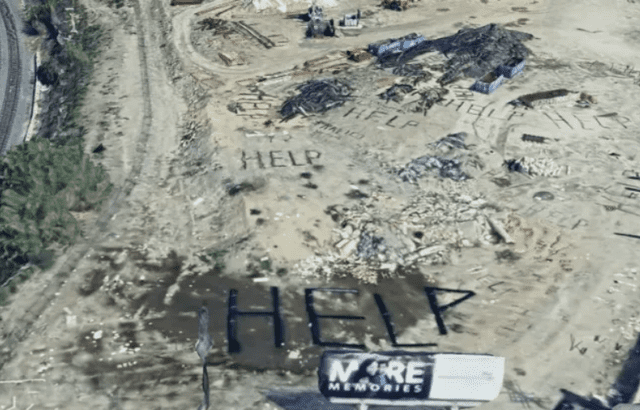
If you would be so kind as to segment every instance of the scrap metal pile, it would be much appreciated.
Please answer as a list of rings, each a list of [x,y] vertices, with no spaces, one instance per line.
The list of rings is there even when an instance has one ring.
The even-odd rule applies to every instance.
[[[529,52],[522,42],[534,38],[531,34],[512,30],[508,30],[494,23],[477,28],[464,28],[454,35],[434,40],[426,40],[400,53],[387,53],[378,57],[378,64],[383,68],[390,68],[400,66],[420,55],[430,52],[438,51],[444,54],[449,60],[446,65],[444,75],[438,80],[442,85],[453,82],[462,75],[474,78],[478,78],[493,70],[514,58],[526,58]]]
[[[281,114],[284,119],[288,119],[299,113],[305,114],[323,112],[332,108],[336,108],[340,106],[350,99],[352,89],[346,82],[335,79],[324,79],[320,80],[312,80],[298,87],[300,94],[287,100],[283,105],[281,109]]]

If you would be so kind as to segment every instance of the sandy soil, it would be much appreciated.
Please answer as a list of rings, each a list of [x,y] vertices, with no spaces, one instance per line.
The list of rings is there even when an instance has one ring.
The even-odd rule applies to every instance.
[[[333,19],[358,8],[369,13],[359,34],[314,41],[303,40],[304,25],[270,9],[261,13],[235,8],[214,18],[242,21],[265,36],[279,35],[280,44],[267,50],[252,38],[215,39],[210,33],[193,31],[199,21],[217,13],[195,14],[219,3],[170,8],[167,1],[131,1],[117,11],[96,0],[81,0],[109,34],[83,109],[87,128],[87,153],[100,143],[107,148],[100,160],[118,188],[101,214],[79,214],[87,240],[65,251],[54,267],[28,282],[9,306],[0,309],[3,359],[0,409],[17,408],[77,409],[196,408],[202,400],[201,369],[193,346],[197,337],[196,311],[204,302],[209,307],[214,345],[208,357],[212,408],[220,409],[276,409],[262,393],[277,386],[316,388],[320,347],[312,345],[304,302],[304,288],[329,287],[359,289],[358,295],[316,294],[317,309],[323,313],[365,315],[366,321],[323,321],[323,339],[364,344],[372,351],[391,347],[372,295],[381,294],[393,316],[399,343],[438,343],[428,350],[495,354],[506,358],[504,393],[483,409],[512,408],[514,388],[535,396],[537,407],[552,408],[562,387],[584,395],[605,396],[640,328],[635,292],[638,285],[637,240],[614,233],[639,234],[640,225],[635,162],[638,154],[636,96],[640,79],[636,28],[640,6],[634,2],[571,1],[421,1],[408,13],[381,10],[369,1],[324,9]],[[535,35],[526,45],[534,52],[523,72],[489,96],[467,92],[472,80],[455,82],[445,100],[424,115],[410,111],[410,95],[401,103],[385,103],[375,96],[400,79],[365,63],[350,63],[340,52],[384,38],[418,32],[428,37],[451,35],[464,26],[480,26],[497,22]],[[354,82],[355,100],[325,114],[280,123],[277,111],[299,83],[313,77],[334,75]],[[429,144],[452,132],[466,132],[468,149],[458,152],[471,179],[458,182],[427,175],[411,185],[392,176],[393,168],[435,151]],[[286,347],[274,349],[272,327],[263,319],[240,319],[241,354],[227,354],[226,312],[229,289],[237,289],[241,310],[271,309],[269,286],[278,286],[286,329]],[[505,105],[519,95],[556,88],[588,92],[599,99],[591,108],[578,108],[573,101],[529,110]],[[444,314],[449,333],[440,335],[422,288],[428,286],[475,291],[476,295]],[[355,256],[358,234],[364,230],[383,236],[401,259],[389,255],[365,261]],[[523,157],[547,161],[536,176],[510,173],[502,162]],[[230,47],[237,40],[247,64],[227,66],[218,59],[215,47]],[[502,226],[513,242],[508,244],[493,235],[489,220]],[[245,182],[250,188],[230,196],[224,184]],[[521,141],[522,133],[548,137],[544,145]],[[438,56],[421,58],[437,79]],[[214,250],[227,250],[217,268],[207,253]],[[226,107],[235,102],[246,109],[235,114]],[[441,304],[451,302],[456,294],[441,293]],[[551,192],[552,200],[537,200],[535,193]],[[301,3],[288,5],[287,12],[305,9]]]

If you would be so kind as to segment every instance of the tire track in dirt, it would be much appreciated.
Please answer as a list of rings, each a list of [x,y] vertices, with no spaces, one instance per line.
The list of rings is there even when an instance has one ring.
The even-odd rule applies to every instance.
[[[67,275],[52,275],[52,282],[42,292],[37,302],[30,306],[21,317],[18,325],[7,331],[3,335],[3,341],[0,345],[0,369],[10,361],[19,345],[28,337],[37,320],[52,303],[63,285],[67,282],[66,278],[86,255],[94,244],[101,242],[104,238],[101,234],[107,231],[109,221],[118,212],[120,203],[129,196],[131,192],[138,182],[138,178],[142,171],[144,163],[143,159],[147,151],[147,145],[150,135],[152,119],[152,108],[151,104],[145,36],[141,19],[141,9],[139,0],[133,1],[136,18],[136,25],[138,36],[138,43],[143,101],[143,119],[139,139],[136,145],[136,152],[141,158],[135,162],[123,186],[118,188],[112,196],[109,206],[103,211],[96,224],[98,229],[81,245],[72,249],[61,255],[56,266],[52,270],[60,273],[67,272]],[[1,1],[0,5],[5,5]]]
[[[137,180],[141,174],[144,163],[143,158],[146,156],[147,146],[150,136],[153,117],[152,112],[151,97],[148,62],[144,27],[142,21],[142,15],[141,6],[139,0],[135,0],[133,3],[136,21],[136,30],[138,34],[138,47],[140,63],[140,71],[143,100],[143,117],[139,140],[136,145],[136,153],[142,158],[138,161],[134,161],[128,177],[125,180],[124,184],[116,190],[110,202],[108,209],[101,217],[98,223],[101,232],[106,232],[108,223],[119,210],[119,205],[124,199],[128,197],[137,183]]]

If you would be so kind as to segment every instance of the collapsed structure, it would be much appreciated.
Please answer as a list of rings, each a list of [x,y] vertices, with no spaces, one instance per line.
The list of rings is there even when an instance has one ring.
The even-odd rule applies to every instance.
[[[429,52],[438,51],[444,54],[449,60],[445,67],[445,72],[438,81],[443,85],[453,82],[462,75],[474,78],[478,78],[496,70],[501,66],[505,66],[500,70],[506,70],[515,75],[524,65],[524,60],[528,55],[528,50],[521,42],[534,38],[531,34],[505,29],[496,23],[477,28],[465,28],[458,31],[455,35],[438,39],[417,41],[412,44],[384,48],[385,43],[381,43],[370,45],[369,51],[378,57],[378,63],[381,68],[390,68],[405,64],[418,56]],[[394,40],[389,44],[395,44],[398,40]],[[389,53],[390,48],[395,52]]]

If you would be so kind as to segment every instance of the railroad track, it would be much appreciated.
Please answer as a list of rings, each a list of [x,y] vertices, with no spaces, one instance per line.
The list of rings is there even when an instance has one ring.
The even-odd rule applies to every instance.
[[[12,128],[14,118],[16,113],[20,88],[20,80],[22,68],[19,53],[19,47],[16,27],[12,18],[8,7],[3,0],[0,0],[0,15],[6,30],[8,42],[8,75],[5,87],[5,92],[0,113],[0,153],[4,153],[10,138],[10,132]]]

